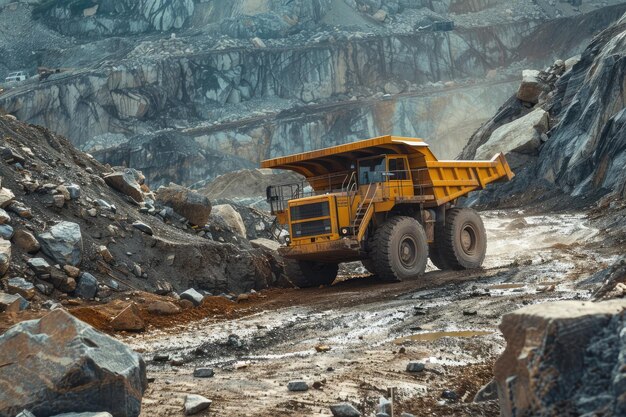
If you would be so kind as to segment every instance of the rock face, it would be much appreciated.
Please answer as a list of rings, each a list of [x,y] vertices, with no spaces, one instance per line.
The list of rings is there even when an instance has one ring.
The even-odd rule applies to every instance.
[[[29,8],[20,2],[12,18],[47,42],[44,48],[16,36],[0,46],[13,52],[0,65],[13,68],[46,66],[82,69],[49,76],[45,83],[29,82],[0,96],[0,107],[21,120],[44,125],[71,138],[74,143],[106,163],[142,169],[153,187],[174,182],[187,186],[232,170],[257,166],[260,159],[348,142],[356,139],[391,133],[428,138],[437,153],[447,158],[456,155],[468,135],[496,110],[497,106],[519,86],[507,81],[521,55],[543,67],[545,55],[518,53],[532,35],[552,27],[569,29],[555,49],[568,56],[579,53],[568,35],[575,31],[576,41],[616,20],[616,11],[605,8],[564,22],[549,22],[560,3],[546,8],[530,0],[521,0],[507,13],[507,2],[499,1],[487,6],[453,6],[451,0],[415,1],[357,1],[341,2],[326,0],[260,1],[124,0],[97,2],[44,2],[33,9],[35,21],[29,20]],[[453,17],[461,28],[442,35],[429,31],[415,32],[416,27]],[[616,0],[591,0],[585,12]],[[40,49],[42,57],[19,52]],[[74,38],[87,40],[83,45],[74,45]],[[467,15],[447,15],[453,9]],[[481,19],[470,16],[480,9]],[[382,100],[384,92],[394,97]],[[164,37],[153,32],[168,31]]]
[[[543,92],[536,107],[549,112],[551,128],[547,133],[548,140],[539,147],[538,155],[528,161],[516,171],[516,177],[510,182],[480,194],[478,204],[517,204],[521,201],[511,199],[511,195],[515,195],[524,202],[543,200],[561,193],[572,197],[571,202],[579,201],[581,196],[597,199],[608,193],[613,193],[622,199],[626,194],[626,172],[624,168],[626,153],[624,138],[626,134],[626,97],[622,83],[626,77],[626,15],[614,25],[599,34],[581,55],[580,61],[567,71],[567,65],[557,61],[548,72],[539,74],[550,86],[551,92]],[[495,117],[473,136],[461,156],[465,158],[472,158],[483,144],[487,144],[500,126],[526,114],[523,105],[515,98],[508,101]]]
[[[0,390],[0,415],[15,415],[25,408],[37,415],[54,415],[63,413],[90,411],[95,409],[108,412],[115,416],[139,416],[142,395],[147,386],[145,365],[142,358],[125,345],[101,333],[70,315],[61,308],[38,320],[23,322],[13,327],[0,337]]]
[[[171,183],[168,187],[159,187],[156,194],[157,202],[173,208],[175,212],[184,217],[191,223],[198,226],[204,226],[208,221],[211,210],[211,205],[207,197],[183,187]]]
[[[77,266],[81,263],[83,247],[80,226],[76,223],[63,221],[51,227],[49,231],[38,235],[39,242],[44,253],[62,265],[68,264],[73,266]]]
[[[536,416],[569,415],[624,415],[626,411],[626,380],[622,371],[626,363],[626,342],[623,336],[626,331],[625,300],[613,300],[599,303],[571,301],[548,303],[526,307],[504,316],[500,328],[507,343],[507,347],[494,366],[494,373],[498,386],[501,415],[507,417],[531,415]]]

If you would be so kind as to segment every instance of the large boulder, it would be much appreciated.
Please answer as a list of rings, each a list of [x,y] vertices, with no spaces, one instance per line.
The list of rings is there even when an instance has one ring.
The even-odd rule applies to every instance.
[[[96,410],[108,412],[117,417],[139,415],[142,396],[147,386],[145,363],[141,356],[122,343],[97,331],[87,324],[77,319],[61,308],[38,320],[27,321],[17,324],[0,337],[0,416],[13,416],[26,409],[38,416],[75,412],[84,412]]]
[[[519,100],[534,104],[538,103],[540,94],[547,88],[540,77],[540,72],[536,70],[524,70],[522,73],[522,81],[516,95]]]
[[[62,265],[70,264],[69,265],[77,266],[81,263],[83,245],[80,227],[77,223],[63,221],[50,228],[48,232],[42,233],[38,235],[38,239],[41,245],[43,252],[58,263]]]
[[[133,198],[135,201],[140,202],[144,200],[142,191],[140,185],[137,181],[134,170],[126,169],[126,170],[109,174],[104,177],[105,182],[111,187],[120,192]]]
[[[232,205],[228,204],[224,204],[222,205],[218,205],[213,207],[212,212],[213,215],[220,218],[232,231],[245,238],[247,234],[247,230],[240,213],[234,209]]]
[[[565,301],[528,306],[503,316],[500,328],[507,343],[505,350],[494,366],[494,373],[497,383],[502,417],[523,416],[590,415],[626,415],[626,375],[623,371],[626,367],[626,319],[624,314],[626,300],[620,299],[600,303],[571,301]]]
[[[204,226],[207,222],[211,213],[211,205],[209,199],[205,196],[181,186],[175,184],[171,184],[166,187],[160,187],[157,191],[156,198],[158,202],[166,206],[173,208],[175,212],[184,217],[191,223],[200,226]]]
[[[477,148],[475,158],[478,159],[488,159],[501,152],[506,153],[513,152],[523,154],[537,154],[542,141],[542,134],[548,131],[549,125],[549,116],[547,112],[540,108],[538,108],[527,115],[500,127],[493,132],[487,142]]]

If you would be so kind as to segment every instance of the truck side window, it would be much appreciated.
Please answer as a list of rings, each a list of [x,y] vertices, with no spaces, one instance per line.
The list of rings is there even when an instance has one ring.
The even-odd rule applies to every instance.
[[[393,158],[389,160],[389,170],[391,175],[390,180],[408,180],[408,173],[405,166],[405,160],[402,158]]]
[[[360,160],[358,169],[359,177],[359,184],[361,185],[385,181],[383,173],[385,172],[385,168],[386,164],[385,157],[375,158],[363,160]]]

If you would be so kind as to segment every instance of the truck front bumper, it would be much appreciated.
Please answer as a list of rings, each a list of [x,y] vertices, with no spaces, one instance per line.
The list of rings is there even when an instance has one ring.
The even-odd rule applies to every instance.
[[[279,254],[286,258],[301,260],[305,260],[325,262],[346,262],[359,260],[364,257],[360,243],[355,239],[342,238],[338,240],[301,244],[293,244],[279,248]]]

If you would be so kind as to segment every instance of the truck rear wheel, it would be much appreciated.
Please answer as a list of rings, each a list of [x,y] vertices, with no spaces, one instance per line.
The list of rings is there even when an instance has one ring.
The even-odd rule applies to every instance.
[[[426,235],[422,225],[414,217],[398,216],[388,220],[375,231],[371,246],[371,259],[378,277],[387,281],[401,281],[415,279],[424,274],[428,256],[428,245]]]
[[[445,270],[449,269],[449,267],[442,256],[439,248],[436,243],[429,245],[429,257],[431,261],[435,267],[441,270]]]
[[[293,284],[300,288],[316,287],[322,285],[330,285],[336,278],[338,271],[338,264],[288,259],[285,259],[285,272],[287,276]]]
[[[442,237],[438,243],[440,254],[447,268],[457,270],[477,268],[481,266],[485,256],[487,244],[486,232],[482,221],[479,215],[475,210],[467,208],[455,208],[447,211],[444,232]]]
[[[374,275],[376,275],[376,269],[374,263],[372,259],[364,259],[360,261],[362,262],[364,268],[370,273]]]

